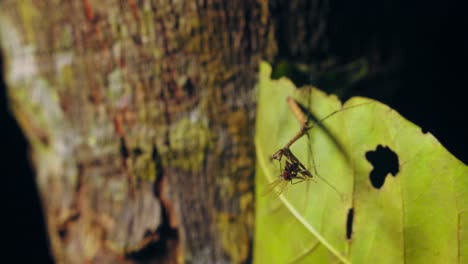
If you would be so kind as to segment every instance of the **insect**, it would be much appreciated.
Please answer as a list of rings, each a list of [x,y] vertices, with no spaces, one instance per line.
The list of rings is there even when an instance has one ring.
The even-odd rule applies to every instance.
[[[367,103],[360,104],[340,109],[333,112],[312,124],[310,124],[311,118],[309,114],[306,115],[296,101],[290,97],[287,97],[287,102],[290,109],[300,124],[300,129],[287,143],[287,144],[272,155],[270,159],[278,160],[280,167],[280,174],[277,180],[273,181],[267,188],[264,193],[270,192],[279,186],[279,195],[283,192],[288,183],[295,184],[312,179],[315,175],[328,185],[343,199],[342,194],[330,183],[324,178],[320,176],[314,164],[311,165],[314,170],[314,174],[313,175],[292,152],[289,147],[306,134],[310,141],[308,131],[313,128],[315,124],[320,125],[324,121],[339,112],[347,110]],[[309,145],[309,154],[313,164],[314,160],[310,144]],[[285,159],[285,165],[283,170],[281,164],[284,157]]]
[[[272,156],[272,159],[275,159],[279,161],[281,174],[279,174],[278,179],[272,182],[264,193],[269,193],[279,186],[280,191],[278,194],[282,193],[286,187],[288,183],[292,184],[296,184],[313,178],[312,174],[299,160],[291,151],[289,148],[282,149]],[[282,168],[281,163],[281,158],[286,157],[284,169]]]
[[[310,172],[295,156],[290,150],[289,148],[282,150],[282,153],[286,158],[284,171],[282,168],[281,171],[282,171],[279,177],[280,178],[286,181],[288,181],[292,183],[290,184],[295,184],[303,181],[309,178],[312,178],[313,176]],[[296,179],[296,180],[299,180],[295,182],[292,181]],[[280,162],[280,166],[281,168],[281,164]]]

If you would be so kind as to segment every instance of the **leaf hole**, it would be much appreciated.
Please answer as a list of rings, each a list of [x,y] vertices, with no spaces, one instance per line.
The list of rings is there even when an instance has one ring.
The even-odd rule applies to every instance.
[[[354,215],[354,209],[352,208],[351,207],[348,211],[347,219],[346,224],[346,236],[348,240],[350,240],[352,236],[353,221]]]
[[[372,184],[376,189],[380,189],[383,185],[386,177],[389,173],[395,177],[399,171],[399,163],[397,154],[388,147],[386,145],[385,147],[378,145],[375,151],[369,151],[365,153],[366,159],[373,165],[373,169],[370,173],[369,177]]]

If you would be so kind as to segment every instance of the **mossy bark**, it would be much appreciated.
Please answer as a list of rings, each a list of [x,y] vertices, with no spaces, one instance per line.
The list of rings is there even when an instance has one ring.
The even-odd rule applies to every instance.
[[[254,163],[253,134],[255,111],[255,84],[259,59],[270,57],[275,53],[267,1],[84,1],[4,1],[0,3],[0,39],[5,61],[4,73],[11,108],[29,142],[36,180],[45,214],[52,253],[58,263],[157,261],[169,263],[191,262],[195,263],[246,262],[251,256],[253,220],[253,183]]]

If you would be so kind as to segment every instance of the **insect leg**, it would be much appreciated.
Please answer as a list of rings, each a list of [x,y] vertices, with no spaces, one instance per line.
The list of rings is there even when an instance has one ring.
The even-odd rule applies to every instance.
[[[290,182],[292,186],[293,185],[300,183],[304,181],[306,181],[306,179],[301,179],[295,182],[294,183],[292,179]]]

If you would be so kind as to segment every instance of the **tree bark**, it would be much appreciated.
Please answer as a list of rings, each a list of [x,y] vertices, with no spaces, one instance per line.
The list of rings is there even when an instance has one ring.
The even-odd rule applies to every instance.
[[[262,56],[271,58],[276,51],[270,28],[267,1],[224,1],[220,0],[192,1],[84,1],[0,1],[0,40],[5,59],[5,76],[10,106],[28,141],[36,180],[42,202],[52,254],[57,263],[109,262],[220,263],[226,262],[239,263],[248,262],[252,254],[254,149],[253,136],[255,109],[255,82],[258,63]]]

